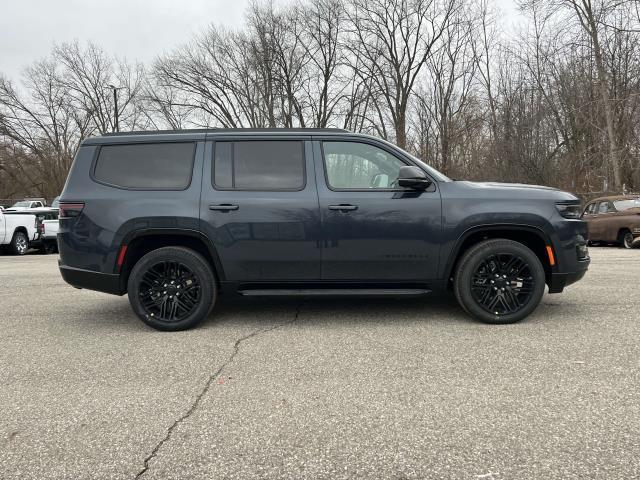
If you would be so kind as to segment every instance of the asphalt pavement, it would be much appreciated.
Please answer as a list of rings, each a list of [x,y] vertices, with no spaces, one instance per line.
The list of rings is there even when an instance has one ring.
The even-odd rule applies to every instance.
[[[0,256],[0,479],[135,479],[333,479],[360,478],[403,479],[442,478],[469,479],[628,479],[640,477],[640,251],[593,247],[591,268],[584,280],[558,295],[545,295],[538,310],[521,324],[486,326],[469,319],[451,298],[397,299],[222,299],[208,320],[192,332],[164,333],[149,329],[132,315],[127,298],[74,289],[61,281],[55,255]]]

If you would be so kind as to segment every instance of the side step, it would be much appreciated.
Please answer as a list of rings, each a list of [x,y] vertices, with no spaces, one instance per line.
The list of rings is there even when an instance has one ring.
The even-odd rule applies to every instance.
[[[320,288],[314,289],[253,289],[239,290],[238,293],[244,296],[396,296],[416,296],[428,294],[432,291],[428,289],[410,288],[344,288],[338,289],[328,288],[326,289]]]

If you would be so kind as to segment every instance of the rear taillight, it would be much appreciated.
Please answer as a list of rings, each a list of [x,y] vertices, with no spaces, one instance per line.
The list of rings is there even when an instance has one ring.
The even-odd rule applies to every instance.
[[[71,218],[79,216],[82,211],[84,207],[84,202],[71,202],[65,203],[61,202],[59,205],[59,218]]]
[[[40,223],[39,226],[39,233],[42,235],[46,234],[45,233],[45,225],[44,223]]]

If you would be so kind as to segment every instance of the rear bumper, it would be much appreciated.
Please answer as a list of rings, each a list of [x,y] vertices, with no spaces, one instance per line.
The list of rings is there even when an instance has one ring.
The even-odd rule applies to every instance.
[[[59,267],[62,277],[67,283],[77,288],[93,290],[116,295],[121,295],[125,293],[121,287],[120,275],[116,274],[110,274],[75,268],[63,265],[59,263]]]

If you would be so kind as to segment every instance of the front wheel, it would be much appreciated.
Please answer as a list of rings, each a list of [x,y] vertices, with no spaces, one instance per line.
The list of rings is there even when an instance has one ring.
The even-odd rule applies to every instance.
[[[465,311],[482,322],[494,324],[514,323],[528,316],[538,305],[543,295],[545,286],[545,272],[540,260],[529,248],[520,243],[505,239],[494,239],[484,241],[470,248],[463,256],[458,265],[454,280],[454,291],[458,301]]]
[[[128,280],[128,297],[133,310],[144,323],[158,330],[175,331],[192,328],[207,317],[214,305],[217,297],[217,288],[213,272],[208,262],[198,252],[182,247],[163,247],[146,254],[134,265]]]

